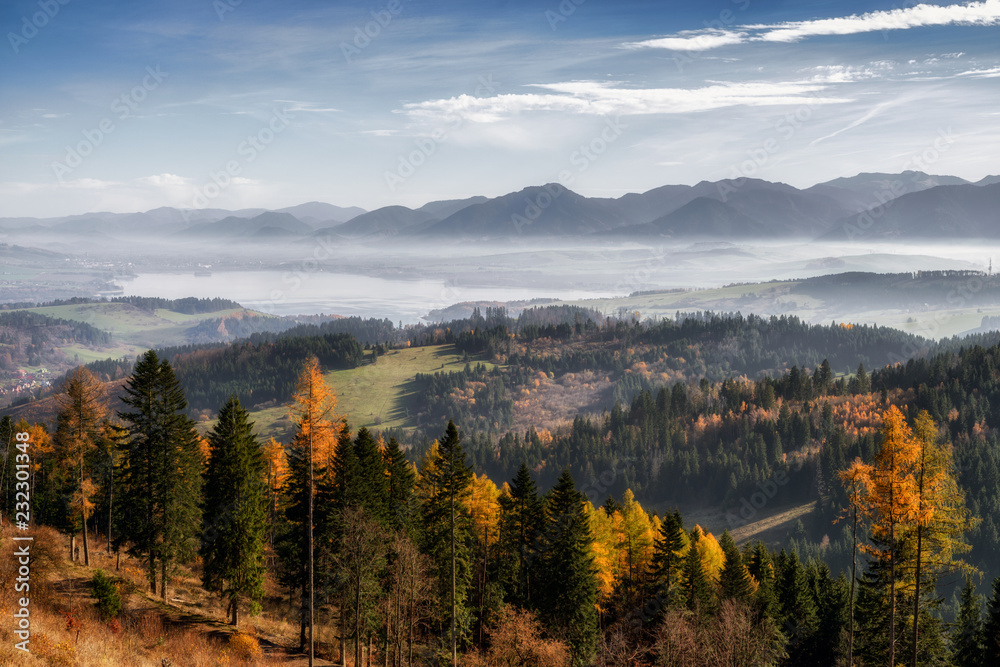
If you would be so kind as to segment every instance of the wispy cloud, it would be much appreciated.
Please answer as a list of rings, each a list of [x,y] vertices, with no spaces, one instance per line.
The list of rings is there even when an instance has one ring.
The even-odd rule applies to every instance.
[[[881,114],[885,110],[893,106],[899,102],[891,101],[878,104],[861,116],[844,127],[824,136],[818,138],[809,143],[810,147],[837,136],[861,125]]]
[[[732,30],[707,29],[700,31],[685,31],[675,35],[625,44],[629,48],[653,48],[680,51],[701,51],[726,46],[751,42],[796,42],[814,36],[849,35],[873,32],[900,30],[932,26],[965,25],[987,26],[1000,25],[1000,0],[984,0],[980,2],[942,6],[923,4],[905,8],[869,12],[864,14],[812,20],[738,26]]]
[[[637,115],[689,113],[736,106],[758,106],[796,104],[808,101],[812,104],[828,104],[852,101],[842,97],[823,97],[816,95],[827,87],[817,82],[718,82],[699,88],[624,88],[620,84],[592,81],[575,81],[546,84],[528,84],[532,87],[547,90],[552,93],[505,94],[488,97],[478,97],[467,95],[407,104],[400,110],[416,118],[457,118],[480,123],[496,122],[517,114],[531,112],[557,112],[596,115]]]

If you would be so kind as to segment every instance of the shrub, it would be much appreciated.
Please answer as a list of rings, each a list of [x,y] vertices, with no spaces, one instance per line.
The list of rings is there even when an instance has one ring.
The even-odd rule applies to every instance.
[[[228,643],[228,647],[231,655],[234,659],[242,661],[250,661],[258,659],[262,656],[262,650],[257,639],[253,636],[245,633],[236,633],[231,635]]]
[[[95,605],[103,622],[119,617],[122,606],[121,598],[113,580],[101,570],[96,570],[91,581],[92,593],[96,601]]]

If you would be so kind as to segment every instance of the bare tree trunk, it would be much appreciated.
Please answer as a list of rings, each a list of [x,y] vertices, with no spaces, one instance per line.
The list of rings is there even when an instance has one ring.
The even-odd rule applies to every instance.
[[[83,527],[83,537],[84,563],[86,566],[90,566],[89,552],[88,531],[86,511],[86,500],[83,496],[83,485],[84,477],[83,458],[81,455],[80,462],[80,474],[81,496],[81,515]]]
[[[848,659],[847,663],[849,667],[853,665],[854,622],[855,608],[855,594],[856,578],[857,556],[857,506],[853,507],[853,524],[852,535],[853,539],[852,558],[852,575],[850,593],[850,627],[849,636]]]
[[[69,547],[69,556],[71,563],[76,561],[75,555],[76,551],[76,532],[70,534]]]
[[[167,581],[166,564],[166,560],[161,558],[161,597],[165,602],[167,593]]]
[[[309,614],[308,618],[309,628],[309,658],[308,663],[309,667],[313,667],[314,663],[314,566],[313,540],[314,484],[313,451],[313,425],[310,423],[309,440],[309,452],[308,527],[308,575],[309,597]]]

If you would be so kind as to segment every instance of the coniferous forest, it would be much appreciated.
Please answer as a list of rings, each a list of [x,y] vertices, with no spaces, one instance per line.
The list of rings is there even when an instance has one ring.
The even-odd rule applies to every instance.
[[[1000,452],[997,373],[1000,347],[982,339],[928,343],[890,329],[845,326],[811,327],[792,319],[704,315],[657,322],[596,318],[581,310],[531,312],[518,321],[492,309],[443,330],[341,323],[336,333],[312,324],[299,331],[259,334],[234,345],[147,352],[119,379],[105,371],[119,361],[76,368],[54,394],[52,421],[1,420],[0,443],[6,451],[0,484],[5,519],[16,513],[18,433],[30,434],[32,521],[64,534],[70,556],[88,566],[95,552],[114,554],[116,567],[92,582],[103,623],[121,623],[128,605],[107,606],[123,583],[122,558],[152,595],[169,602],[190,575],[221,604],[227,624],[277,613],[296,628],[296,650],[341,664],[430,665],[991,665],[1000,659]],[[393,346],[445,343],[469,358],[464,371],[417,376],[424,403],[410,430],[355,428],[342,413],[324,371],[373,363]],[[579,414],[560,426],[519,428],[524,397],[541,377],[569,377],[590,369],[617,379],[602,395],[612,407]],[[287,405],[292,426],[284,439],[258,437],[249,408],[264,401]],[[787,535],[748,534],[748,527],[775,507],[805,508]],[[197,427],[191,402],[217,405],[211,428]],[[726,523],[715,532],[698,523],[705,507],[721,511]],[[389,340],[362,342],[343,327],[357,326]],[[909,347],[922,354],[892,362]]]

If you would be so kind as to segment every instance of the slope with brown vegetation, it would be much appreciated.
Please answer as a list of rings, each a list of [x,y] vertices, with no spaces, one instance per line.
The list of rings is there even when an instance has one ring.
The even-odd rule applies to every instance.
[[[29,534],[34,536],[31,548],[29,654],[14,647],[19,640],[10,621],[23,593],[13,590],[18,564],[14,554],[13,528],[6,525],[0,528],[0,599],[0,665],[45,665],[91,667],[150,666],[215,667],[221,665],[251,665],[259,667],[308,664],[306,657],[285,647],[293,644],[297,626],[283,621],[285,608],[273,597],[261,615],[242,621],[238,630],[224,623],[225,611],[219,599],[202,589],[197,574],[185,569],[178,573],[168,605],[146,594],[148,587],[140,563],[122,555],[120,560],[99,546],[91,551],[91,568],[66,559],[67,537],[48,527],[35,527]],[[96,570],[103,570],[110,575],[123,602],[121,615],[103,623],[95,607],[90,584]],[[316,659],[315,665],[333,665],[330,661]]]

